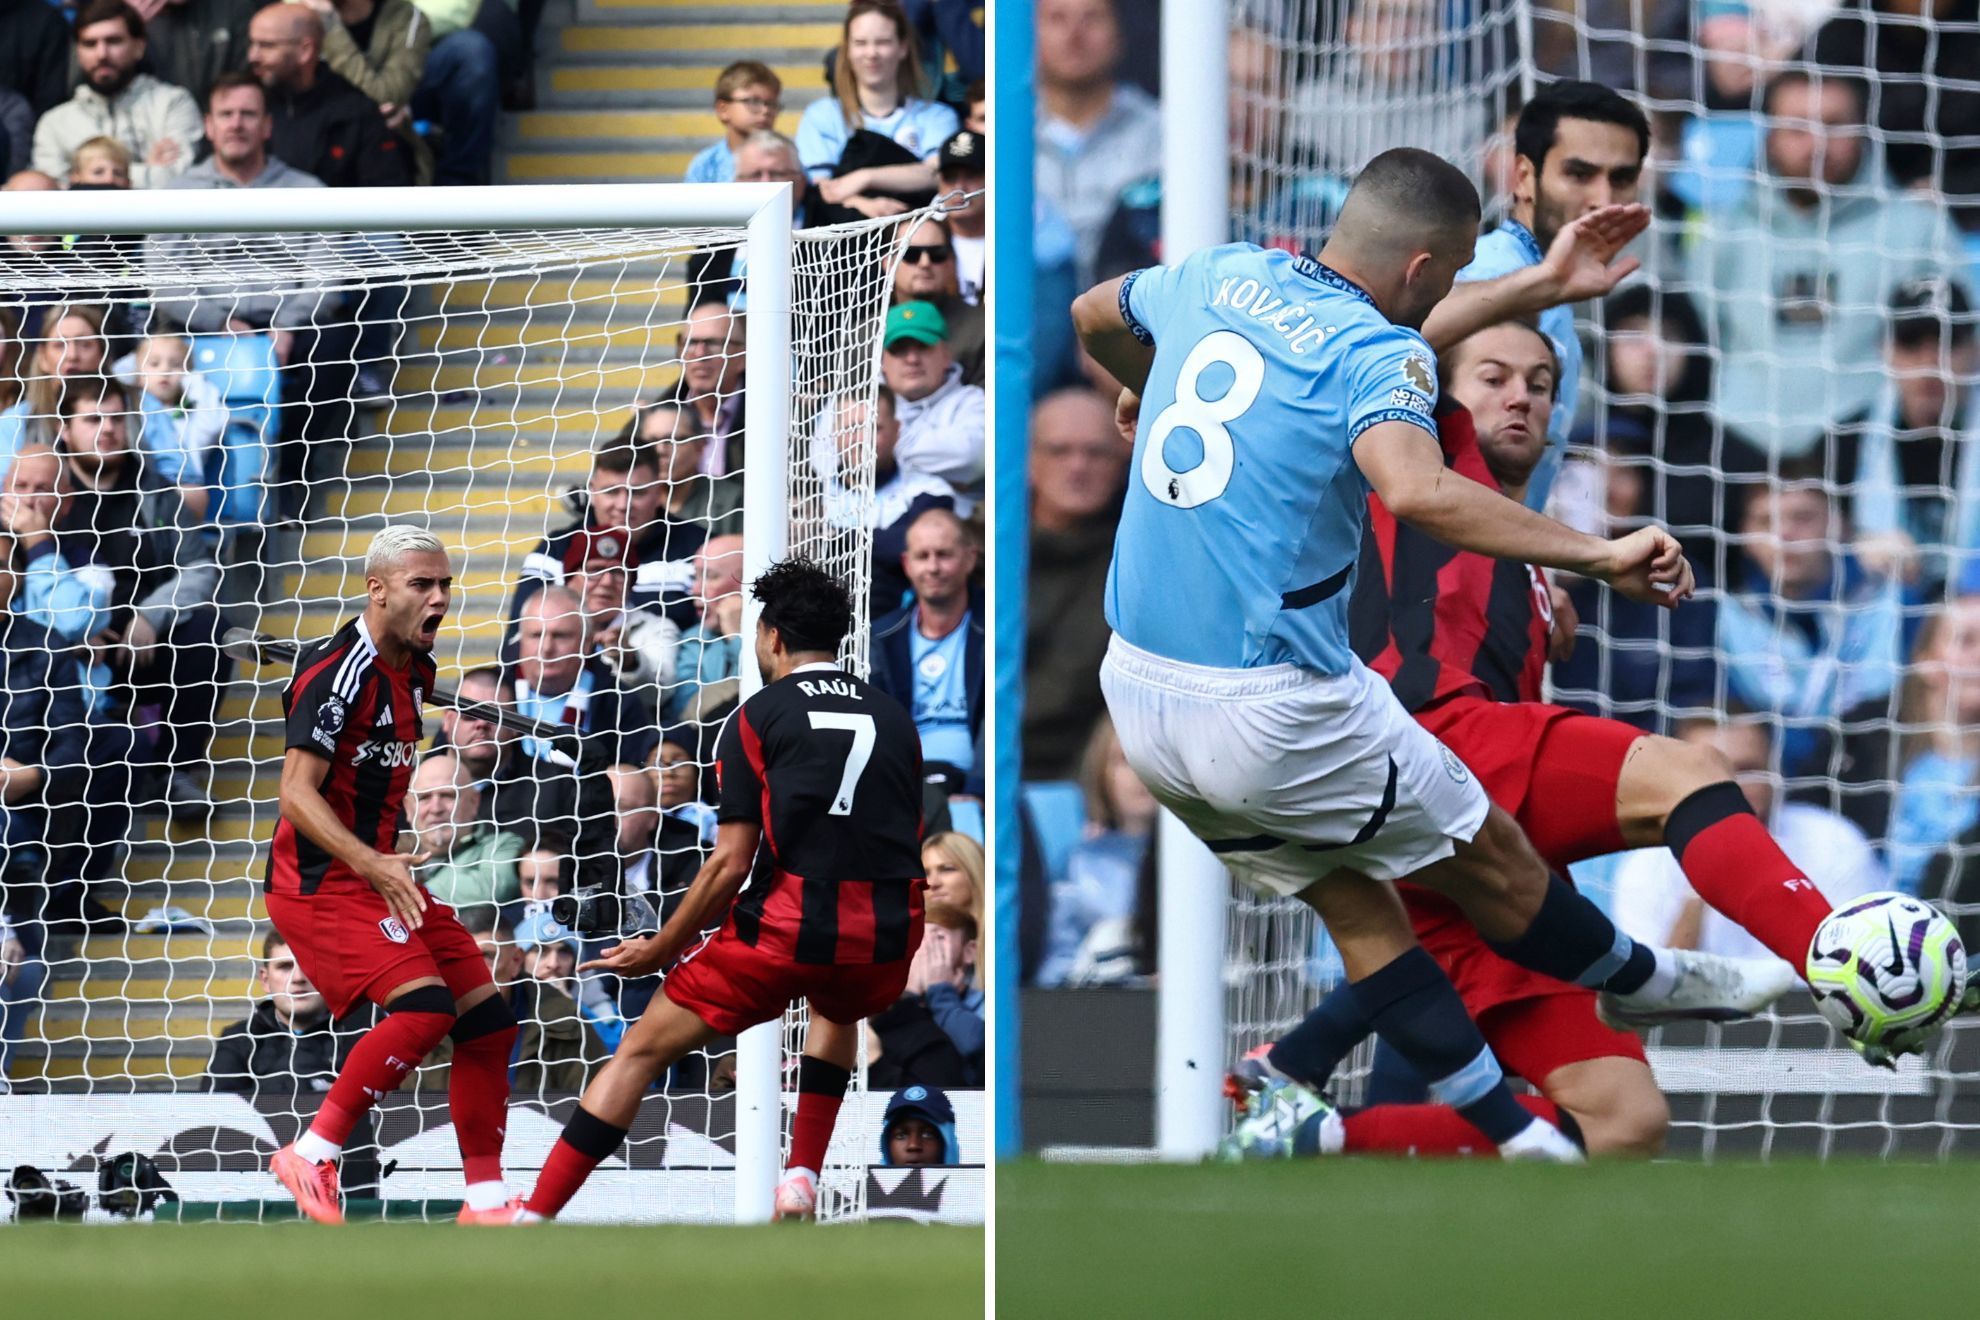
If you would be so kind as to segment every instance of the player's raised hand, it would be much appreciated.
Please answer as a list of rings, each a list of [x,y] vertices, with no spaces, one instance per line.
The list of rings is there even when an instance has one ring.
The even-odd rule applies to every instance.
[[[385,901],[392,914],[404,922],[408,929],[415,930],[422,926],[427,903],[425,894],[413,877],[412,871],[429,859],[430,853],[400,852],[392,854],[373,852],[364,868],[364,878]]]
[[[634,978],[653,974],[662,968],[665,958],[659,936],[655,935],[620,943],[605,951],[601,957],[581,964],[578,971],[603,971],[623,977]]]
[[[1692,570],[1675,538],[1662,528],[1648,527],[1609,541],[1609,560],[1592,574],[1631,600],[1672,608],[1692,595],[1695,585]]]
[[[1562,227],[1540,265],[1556,286],[1560,302],[1576,302],[1604,296],[1641,265],[1637,258],[1616,259],[1622,248],[1645,230],[1650,222],[1649,208],[1641,203],[1603,207],[1588,213]]]

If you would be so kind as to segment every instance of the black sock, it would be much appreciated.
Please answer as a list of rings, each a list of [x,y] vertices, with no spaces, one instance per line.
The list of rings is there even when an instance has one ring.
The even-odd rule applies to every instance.
[[[627,1136],[630,1129],[611,1124],[580,1106],[575,1109],[562,1134],[563,1140],[580,1153],[600,1161],[614,1155]]]
[[[1373,1028],[1427,1079],[1433,1100],[1455,1108],[1495,1144],[1504,1144],[1529,1126],[1534,1119],[1511,1095],[1498,1064],[1449,981],[1429,954],[1417,946],[1349,988]]]
[[[1322,1089],[1340,1064],[1373,1029],[1356,996],[1344,987],[1328,995],[1296,1026],[1271,1047],[1267,1057],[1272,1066],[1290,1079],[1316,1089]]]
[[[1526,932],[1511,941],[1487,941],[1495,951],[1512,962],[1561,981],[1627,994],[1642,987],[1656,969],[1653,951],[1619,930],[1590,900],[1557,876],[1550,875],[1547,894]]]

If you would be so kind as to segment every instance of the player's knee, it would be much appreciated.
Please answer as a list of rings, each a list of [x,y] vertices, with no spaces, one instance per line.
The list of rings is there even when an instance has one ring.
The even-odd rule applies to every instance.
[[[448,1034],[459,1046],[477,1040],[498,1040],[504,1036],[512,1037],[519,1025],[508,1003],[500,994],[489,996],[458,1014]]]
[[[422,1014],[444,1016],[447,1022],[446,1030],[451,1029],[456,1019],[455,1001],[442,985],[425,985],[403,992],[384,1005],[387,1014]]]
[[[1656,741],[1669,744],[1666,754],[1672,766],[1669,776],[1677,793],[1677,801],[1701,788],[1718,783],[1733,781],[1737,772],[1728,757],[1716,747],[1697,743],[1659,737]]]
[[[1670,1114],[1667,1100],[1653,1087],[1632,1089],[1598,1111],[1576,1114],[1591,1157],[1628,1158],[1650,1158],[1662,1153],[1669,1130]]]

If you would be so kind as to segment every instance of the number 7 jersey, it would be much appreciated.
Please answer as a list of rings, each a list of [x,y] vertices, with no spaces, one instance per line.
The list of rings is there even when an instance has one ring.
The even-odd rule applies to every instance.
[[[835,665],[807,665],[758,691],[729,718],[718,743],[719,821],[756,823],[763,832],[751,878],[732,915],[738,937],[772,958],[809,964],[882,963],[908,956],[912,926],[920,915],[922,803],[924,788],[920,735],[901,703]]]
[[[1419,425],[1434,439],[1433,407],[1438,391],[1434,353],[1417,332],[1391,324],[1361,287],[1311,257],[1233,243],[1200,251],[1176,266],[1144,269],[1126,277],[1120,292],[1121,313],[1135,337],[1157,349],[1146,385],[1106,596],[1107,621],[1126,642],[1168,659],[1230,670],[1289,663],[1333,677],[1354,665],[1346,616],[1370,490],[1352,456],[1352,444],[1367,428],[1389,420]]]

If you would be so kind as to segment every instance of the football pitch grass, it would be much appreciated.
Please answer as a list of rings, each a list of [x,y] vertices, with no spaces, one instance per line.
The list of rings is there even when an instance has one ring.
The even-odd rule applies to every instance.
[[[1977,1293],[1964,1246],[1980,1228],[1980,1164],[1666,1163],[1565,1168],[1495,1162],[1338,1161],[1203,1167],[1015,1164],[1000,1170],[996,1206],[997,1296],[999,1315],[1019,1317],[1290,1316],[1385,1318],[1719,1317],[1808,1319],[1853,1309],[1888,1287],[1893,1307],[1908,1315],[1963,1312]]]
[[[294,1221],[280,1224],[0,1225],[0,1314],[12,1317],[122,1317],[167,1320],[342,1320],[684,1316],[734,1318],[780,1315],[874,1320],[886,1314],[945,1320],[983,1315],[983,1230],[896,1222],[821,1227],[776,1225],[754,1228],[674,1226],[497,1229],[400,1222],[350,1224],[332,1229]]]

